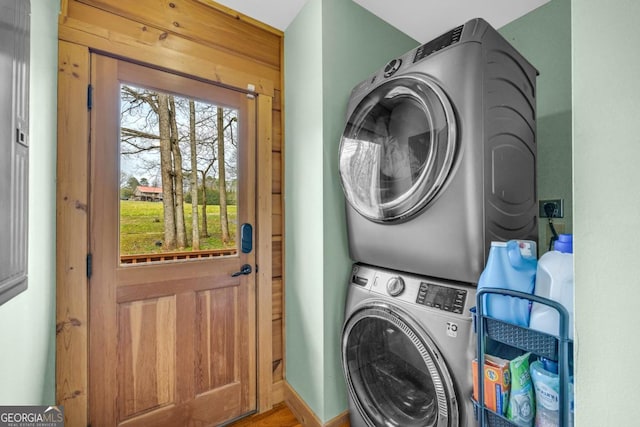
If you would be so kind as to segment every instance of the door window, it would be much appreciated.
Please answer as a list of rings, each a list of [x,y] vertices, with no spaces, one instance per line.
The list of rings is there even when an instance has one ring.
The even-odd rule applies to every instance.
[[[350,116],[343,132],[340,148],[340,173],[345,194],[349,202],[360,214],[374,221],[393,221],[409,217],[417,212],[436,196],[439,189],[444,183],[453,162],[456,146],[456,130],[453,110],[443,91],[434,83],[424,77],[407,75],[386,82],[369,93],[358,105]]]
[[[121,263],[126,264],[193,259],[233,255],[237,253],[237,232],[238,110],[189,97],[123,83],[120,87],[120,213],[119,223]]]
[[[343,360],[348,383],[352,396],[356,396],[357,406],[375,426],[401,426],[405,427],[420,426],[448,426],[450,409],[447,405],[452,389],[445,390],[445,384],[451,384],[449,376],[436,365],[429,349],[421,338],[403,321],[389,312],[375,308],[369,308],[351,318],[345,329]]]

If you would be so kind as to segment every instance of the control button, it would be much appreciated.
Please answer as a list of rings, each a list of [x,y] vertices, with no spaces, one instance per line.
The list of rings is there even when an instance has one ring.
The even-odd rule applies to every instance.
[[[396,276],[389,279],[387,283],[387,291],[389,295],[394,297],[400,295],[404,291],[405,285],[403,280],[400,276]]]

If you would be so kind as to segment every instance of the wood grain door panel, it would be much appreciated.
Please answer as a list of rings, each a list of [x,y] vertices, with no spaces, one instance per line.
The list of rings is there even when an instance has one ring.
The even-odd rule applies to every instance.
[[[239,344],[237,340],[239,325],[235,308],[238,304],[238,292],[235,286],[216,290],[201,291],[196,294],[196,309],[195,313],[196,341],[195,345],[196,357],[196,394],[202,394],[221,387],[234,384],[240,382],[239,373],[235,361],[240,352]]]
[[[126,419],[145,412],[171,404],[175,404],[176,354],[176,301],[174,296],[118,304],[118,333],[119,339],[118,364],[119,368],[118,376],[120,403],[119,407],[120,419]]]

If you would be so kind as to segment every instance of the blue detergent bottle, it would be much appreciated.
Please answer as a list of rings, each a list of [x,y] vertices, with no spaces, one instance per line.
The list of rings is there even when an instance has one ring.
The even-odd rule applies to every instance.
[[[537,265],[536,248],[536,242],[528,240],[511,240],[507,242],[492,242],[486,266],[481,275],[478,282],[478,288],[494,288],[507,289],[532,294],[534,290]],[[530,311],[530,300],[501,295],[487,294],[484,298],[484,311],[488,316],[523,327],[529,327]]]

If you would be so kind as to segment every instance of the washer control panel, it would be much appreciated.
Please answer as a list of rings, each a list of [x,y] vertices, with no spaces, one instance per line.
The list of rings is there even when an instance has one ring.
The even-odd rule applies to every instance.
[[[435,308],[459,314],[462,314],[465,306],[467,294],[467,290],[452,287],[448,287],[426,282],[421,282],[418,292],[416,303]]]
[[[359,264],[354,264],[350,279],[351,284],[370,291],[382,298],[390,298],[399,302],[418,305],[425,308],[447,312],[452,314],[466,316],[471,306],[475,305],[475,287],[470,285],[431,277],[421,276]]]

